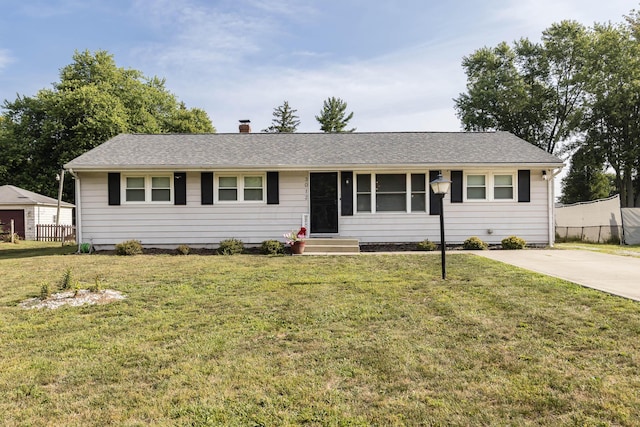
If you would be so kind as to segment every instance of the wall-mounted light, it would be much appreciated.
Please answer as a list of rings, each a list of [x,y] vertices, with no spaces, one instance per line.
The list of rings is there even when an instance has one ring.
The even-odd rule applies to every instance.
[[[542,177],[544,180],[548,180],[548,177],[547,172],[548,171],[544,170],[542,172]]]

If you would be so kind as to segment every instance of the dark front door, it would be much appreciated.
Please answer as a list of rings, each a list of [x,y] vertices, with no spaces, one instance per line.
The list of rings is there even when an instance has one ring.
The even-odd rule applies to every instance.
[[[25,238],[25,229],[24,214],[24,210],[0,210],[0,224],[0,228],[0,232],[10,233],[10,222],[12,218],[14,221],[14,232],[18,234],[22,240]]]
[[[310,178],[310,233],[338,233],[338,176],[337,172],[331,172],[329,173],[311,173]]]

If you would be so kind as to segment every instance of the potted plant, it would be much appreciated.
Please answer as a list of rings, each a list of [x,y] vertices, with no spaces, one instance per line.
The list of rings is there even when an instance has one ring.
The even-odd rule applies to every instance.
[[[296,233],[295,229],[288,233],[285,233],[284,236],[286,243],[290,245],[293,254],[302,254],[304,251],[306,235],[307,231],[305,227],[301,227]]]

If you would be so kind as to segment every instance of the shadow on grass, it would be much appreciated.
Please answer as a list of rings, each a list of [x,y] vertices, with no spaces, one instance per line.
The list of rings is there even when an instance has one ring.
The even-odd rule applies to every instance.
[[[0,244],[0,260],[7,259],[14,259],[35,257],[57,255],[66,255],[75,253],[77,250],[77,246],[73,245],[41,247],[19,247],[19,245],[9,246],[11,244]]]

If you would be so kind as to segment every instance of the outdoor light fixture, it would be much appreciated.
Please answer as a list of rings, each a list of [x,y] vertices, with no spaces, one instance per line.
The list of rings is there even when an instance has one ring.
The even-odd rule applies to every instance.
[[[440,201],[440,214],[441,256],[442,279],[446,279],[445,243],[444,223],[443,206],[443,200],[445,195],[449,190],[451,181],[444,178],[443,177],[441,172],[439,172],[438,177],[434,180],[430,182],[430,186],[432,190],[438,197]]]

